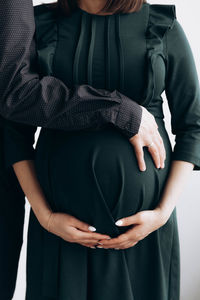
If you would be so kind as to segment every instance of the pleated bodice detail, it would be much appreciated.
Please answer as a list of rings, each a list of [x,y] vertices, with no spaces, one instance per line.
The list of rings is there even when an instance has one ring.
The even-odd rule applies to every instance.
[[[79,8],[73,11],[70,16],[58,16],[55,11],[50,11],[46,8],[42,6],[35,7],[36,27],[36,35],[39,45],[38,52],[41,71],[44,75],[53,75],[62,80],[67,86],[71,87],[76,84],[88,84],[98,88],[107,89],[111,91],[116,89],[128,96],[142,105],[149,106],[149,110],[157,117],[163,117],[161,105],[162,101],[161,95],[165,87],[165,50],[163,38],[168,29],[172,26],[175,15],[175,9],[173,5],[151,5],[144,3],[140,11],[137,12],[107,15],[98,15],[89,13]]]

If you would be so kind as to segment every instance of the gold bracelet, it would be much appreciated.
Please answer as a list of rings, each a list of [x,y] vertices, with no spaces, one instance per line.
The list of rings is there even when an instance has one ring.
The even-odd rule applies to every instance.
[[[47,227],[47,231],[50,232],[50,229],[49,231],[51,217],[53,216],[53,212],[51,212],[51,213],[48,220]]]

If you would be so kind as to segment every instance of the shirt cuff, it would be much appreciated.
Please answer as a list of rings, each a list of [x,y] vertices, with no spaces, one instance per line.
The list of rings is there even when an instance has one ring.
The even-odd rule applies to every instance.
[[[141,106],[136,102],[131,99],[120,93],[119,94],[122,100],[119,111],[118,112],[117,118],[115,122],[115,126],[119,128],[126,137],[130,139],[132,137],[138,133],[141,122],[142,114],[142,106]]]

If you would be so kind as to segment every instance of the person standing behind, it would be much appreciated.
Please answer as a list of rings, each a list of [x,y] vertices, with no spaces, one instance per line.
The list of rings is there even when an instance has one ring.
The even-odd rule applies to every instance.
[[[6,118],[11,121],[50,128],[75,130],[88,127],[97,127],[109,123],[122,131],[132,144],[136,153],[140,170],[145,171],[145,164],[143,154],[143,147],[148,146],[153,139],[155,147],[148,147],[157,168],[164,165],[165,151],[154,117],[142,106],[117,91],[98,90],[88,85],[76,86],[71,90],[60,80],[52,76],[42,76],[37,65],[37,51],[34,38],[35,28],[34,12],[31,0],[2,0],[0,6],[0,125],[0,246],[0,300],[12,300],[15,287],[18,262],[23,239],[24,209],[24,194],[21,189],[12,168],[5,170],[3,160],[3,137],[2,130]],[[90,104],[83,106],[83,118],[73,123],[73,117],[69,120],[66,116],[72,106],[77,106],[85,100],[95,102],[94,111],[90,111]],[[98,119],[95,114],[96,107],[98,107]],[[62,102],[57,100],[61,98]]]

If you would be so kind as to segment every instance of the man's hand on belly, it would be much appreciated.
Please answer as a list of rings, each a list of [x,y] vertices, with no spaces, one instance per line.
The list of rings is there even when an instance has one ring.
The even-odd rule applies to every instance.
[[[146,170],[146,165],[145,165],[143,148],[144,146],[148,147],[148,149],[152,157],[157,168],[164,168],[164,162],[166,158],[166,154],[163,141],[158,130],[158,127],[154,117],[146,108],[142,106],[143,111],[142,112],[142,117],[140,127],[138,133],[131,138],[129,139],[130,143],[134,146],[135,152],[138,162],[139,168],[142,172]]]

